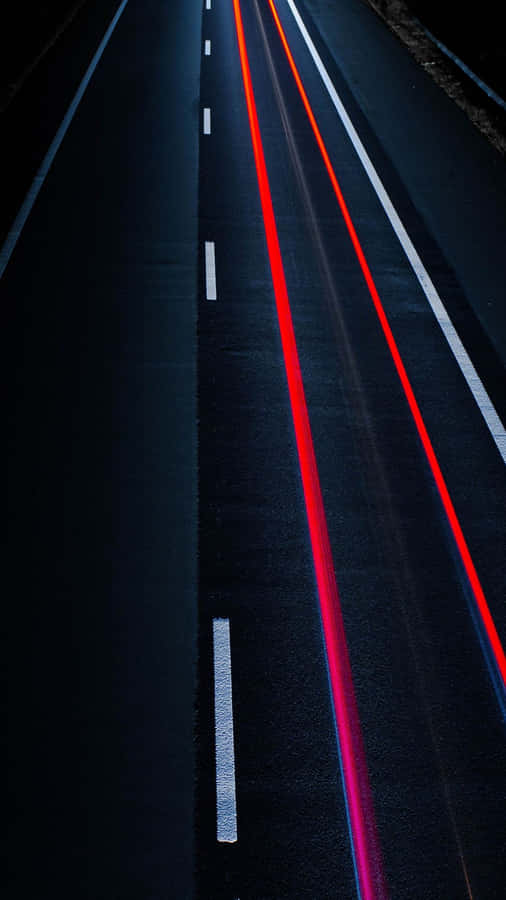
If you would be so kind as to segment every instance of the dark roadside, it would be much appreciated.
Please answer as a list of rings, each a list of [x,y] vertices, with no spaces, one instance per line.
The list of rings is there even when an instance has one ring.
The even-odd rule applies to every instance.
[[[10,5],[2,14],[2,26],[0,41],[0,112],[6,108],[45,55],[69,26],[87,0],[53,0],[43,3],[26,0],[24,2]]]
[[[480,18],[472,7],[464,7],[454,0],[438,3],[431,0],[366,0],[369,4],[410,51],[419,64],[462,110],[499,153],[506,157],[506,110],[488,96],[486,92],[440,49],[428,35],[428,31],[479,78],[504,100],[506,96],[506,51],[502,38],[501,12],[497,0],[485,0],[480,6]]]
[[[465,61],[471,70],[475,73],[504,99],[506,99],[506,49],[504,43],[504,5],[497,0],[482,0],[477,8],[471,4],[463,4],[457,0],[407,0],[408,7],[424,25],[461,59]]]
[[[4,242],[10,227],[88,66],[119,4],[119,0],[55,0],[51,3],[36,3],[32,0],[18,4],[2,15],[2,27],[0,31],[0,152],[0,245]]]
[[[192,897],[193,783],[192,720],[195,617],[196,461],[195,313],[197,240],[197,119],[201,0],[130,0],[108,43],[0,283],[6,323],[2,353],[5,396],[7,495],[6,597],[5,610],[8,737],[7,876],[9,898]],[[14,215],[71,102],[121,0],[87,0],[22,85],[3,114],[3,148],[10,166],[0,166],[2,227],[6,218],[6,195]],[[178,85],[168,104],[166,84]]]

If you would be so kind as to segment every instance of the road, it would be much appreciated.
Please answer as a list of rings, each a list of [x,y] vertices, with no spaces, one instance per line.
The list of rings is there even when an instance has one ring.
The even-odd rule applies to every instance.
[[[127,0],[116,20],[16,241],[5,222],[18,207],[51,139],[35,127],[32,159],[15,119],[35,121],[53,96],[54,133],[117,7],[107,17],[97,3],[77,22],[40,81],[20,100],[7,144],[13,173],[2,227],[10,250],[0,284],[5,312],[3,363],[7,385],[9,536],[5,578],[10,688],[11,896],[282,900],[281,898],[501,898],[506,877],[505,558],[506,547],[504,242],[506,237],[506,170],[502,161],[360,0]]]

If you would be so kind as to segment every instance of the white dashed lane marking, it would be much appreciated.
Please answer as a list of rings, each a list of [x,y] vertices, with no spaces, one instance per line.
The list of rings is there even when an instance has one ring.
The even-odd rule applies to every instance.
[[[206,290],[206,299],[214,301],[217,300],[216,273],[215,258],[215,246],[214,242],[205,241],[205,268]]]
[[[234,743],[230,633],[230,624],[228,618],[214,618],[213,623],[214,687],[215,707],[216,788],[217,808],[217,838],[219,842],[233,843],[237,841],[237,823]]]

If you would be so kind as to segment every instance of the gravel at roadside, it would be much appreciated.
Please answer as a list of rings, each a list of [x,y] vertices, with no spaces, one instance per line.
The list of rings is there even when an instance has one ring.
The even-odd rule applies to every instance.
[[[506,157],[506,112],[495,103],[444,54],[433,42],[404,0],[366,0],[375,11],[409,50],[417,61],[434,80],[468,116],[473,123],[502,155]]]

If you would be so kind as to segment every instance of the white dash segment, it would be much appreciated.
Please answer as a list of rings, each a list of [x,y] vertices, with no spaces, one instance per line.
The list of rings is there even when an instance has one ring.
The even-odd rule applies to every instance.
[[[204,108],[203,113],[203,134],[207,135],[211,134],[211,112],[210,108]]]
[[[207,39],[205,41],[204,52],[206,56],[210,56],[211,54],[211,40]]]
[[[215,703],[216,777],[217,809],[217,841],[232,843],[237,841],[237,820],[233,720],[231,659],[230,642],[230,626],[228,618],[214,618],[213,624],[214,688]]]
[[[206,10],[210,10],[211,8],[211,0],[206,0]]]
[[[216,274],[215,255],[215,246],[214,242],[205,241],[205,265],[206,287],[206,300],[217,300]]]
[[[502,458],[506,465],[506,430],[459,336],[441,299],[380,179],[378,174],[353,125],[324,64],[307,30],[294,0],[287,0],[288,5],[330,98],[390,223],[420,285],[479,409]]]

